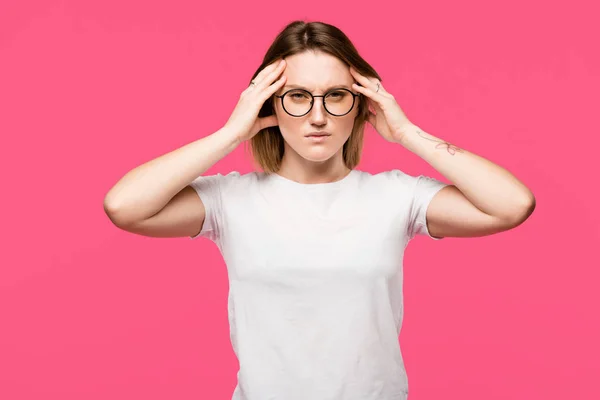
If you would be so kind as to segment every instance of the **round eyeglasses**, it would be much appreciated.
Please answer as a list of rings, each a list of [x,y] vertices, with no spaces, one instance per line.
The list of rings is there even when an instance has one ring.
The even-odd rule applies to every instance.
[[[353,93],[349,89],[339,88],[330,91],[324,95],[314,95],[306,90],[302,89],[292,89],[286,92],[282,95],[274,95],[281,99],[283,109],[290,115],[296,117],[300,117],[309,113],[313,106],[315,97],[323,97],[323,104],[326,111],[330,114],[336,116],[342,116],[348,114],[353,108],[355,102],[355,98],[360,95]]]

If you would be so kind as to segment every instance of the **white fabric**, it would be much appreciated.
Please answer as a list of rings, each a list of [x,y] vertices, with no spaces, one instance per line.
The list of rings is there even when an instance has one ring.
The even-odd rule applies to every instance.
[[[426,222],[427,207],[435,194],[448,184],[423,175],[415,177],[394,169],[374,175],[355,169],[340,181],[321,184],[301,184],[278,175],[255,172],[242,175],[238,172],[197,177],[191,184],[203,201],[206,211],[205,221],[200,234],[189,238],[207,237],[218,246],[227,266],[229,279],[228,307],[231,343],[239,361],[238,382],[231,400],[406,400],[408,395],[408,382],[398,339],[403,316],[402,276],[404,248],[418,233],[430,237]]]

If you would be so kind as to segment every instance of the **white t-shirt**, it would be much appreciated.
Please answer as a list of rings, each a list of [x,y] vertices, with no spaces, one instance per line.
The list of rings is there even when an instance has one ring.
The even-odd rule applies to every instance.
[[[232,400],[406,400],[408,395],[408,382],[398,339],[403,316],[403,256],[406,245],[417,234],[430,236],[426,222],[426,210],[433,196],[448,184],[423,175],[416,177],[394,170],[373,174],[355,169],[338,182],[317,184],[302,184],[275,174],[268,175],[263,172],[218,174],[198,177],[191,184],[205,204],[206,216],[202,231],[191,239],[202,236],[212,240],[220,250],[228,269],[229,285],[228,307],[231,343],[240,365]]]

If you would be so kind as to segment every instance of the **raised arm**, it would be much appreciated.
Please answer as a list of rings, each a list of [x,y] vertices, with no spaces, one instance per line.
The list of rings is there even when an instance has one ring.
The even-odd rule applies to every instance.
[[[210,135],[156,158],[129,171],[109,190],[104,199],[104,210],[112,222],[117,226],[125,230],[144,235],[158,237],[167,237],[188,236],[200,230],[204,219],[204,208],[202,202],[196,193],[189,185],[195,178],[201,175],[219,160],[235,149],[239,143],[238,134],[225,127]]]
[[[149,236],[164,237],[191,236],[201,230],[205,214],[204,205],[190,183],[240,144],[249,140],[264,128],[279,125],[275,114],[258,118],[259,111],[264,104],[285,82],[285,76],[280,77],[285,67],[285,61],[279,60],[261,69],[252,82],[240,95],[240,99],[224,127],[210,135],[161,156],[137,167],[130,171],[115,184],[106,195],[104,201],[104,210],[113,223],[124,230]]]

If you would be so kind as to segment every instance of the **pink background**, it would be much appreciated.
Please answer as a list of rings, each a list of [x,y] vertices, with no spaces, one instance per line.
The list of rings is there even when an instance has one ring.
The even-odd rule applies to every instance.
[[[231,399],[238,366],[230,345],[226,309],[228,284],[225,266],[216,245],[207,240],[145,238],[113,227],[103,210],[103,196],[129,169],[217,130],[224,124],[275,34],[293,19],[321,20],[340,27],[379,73],[410,119],[426,131],[505,167],[531,188],[538,202],[532,218],[514,230],[483,238],[448,238],[438,243],[421,236],[410,243],[405,260],[405,320],[400,340],[409,378],[410,400],[443,399],[599,399],[600,352],[599,271],[600,220],[598,179],[600,62],[597,49],[596,10],[580,1],[558,2],[404,1],[376,2],[322,1],[242,3],[183,1],[12,1],[0,2],[0,96],[1,168],[3,177],[0,286],[0,399]],[[448,181],[421,159],[400,146],[385,142],[369,125],[360,169],[374,173],[395,168]],[[206,173],[253,170],[252,162],[241,146]]]

